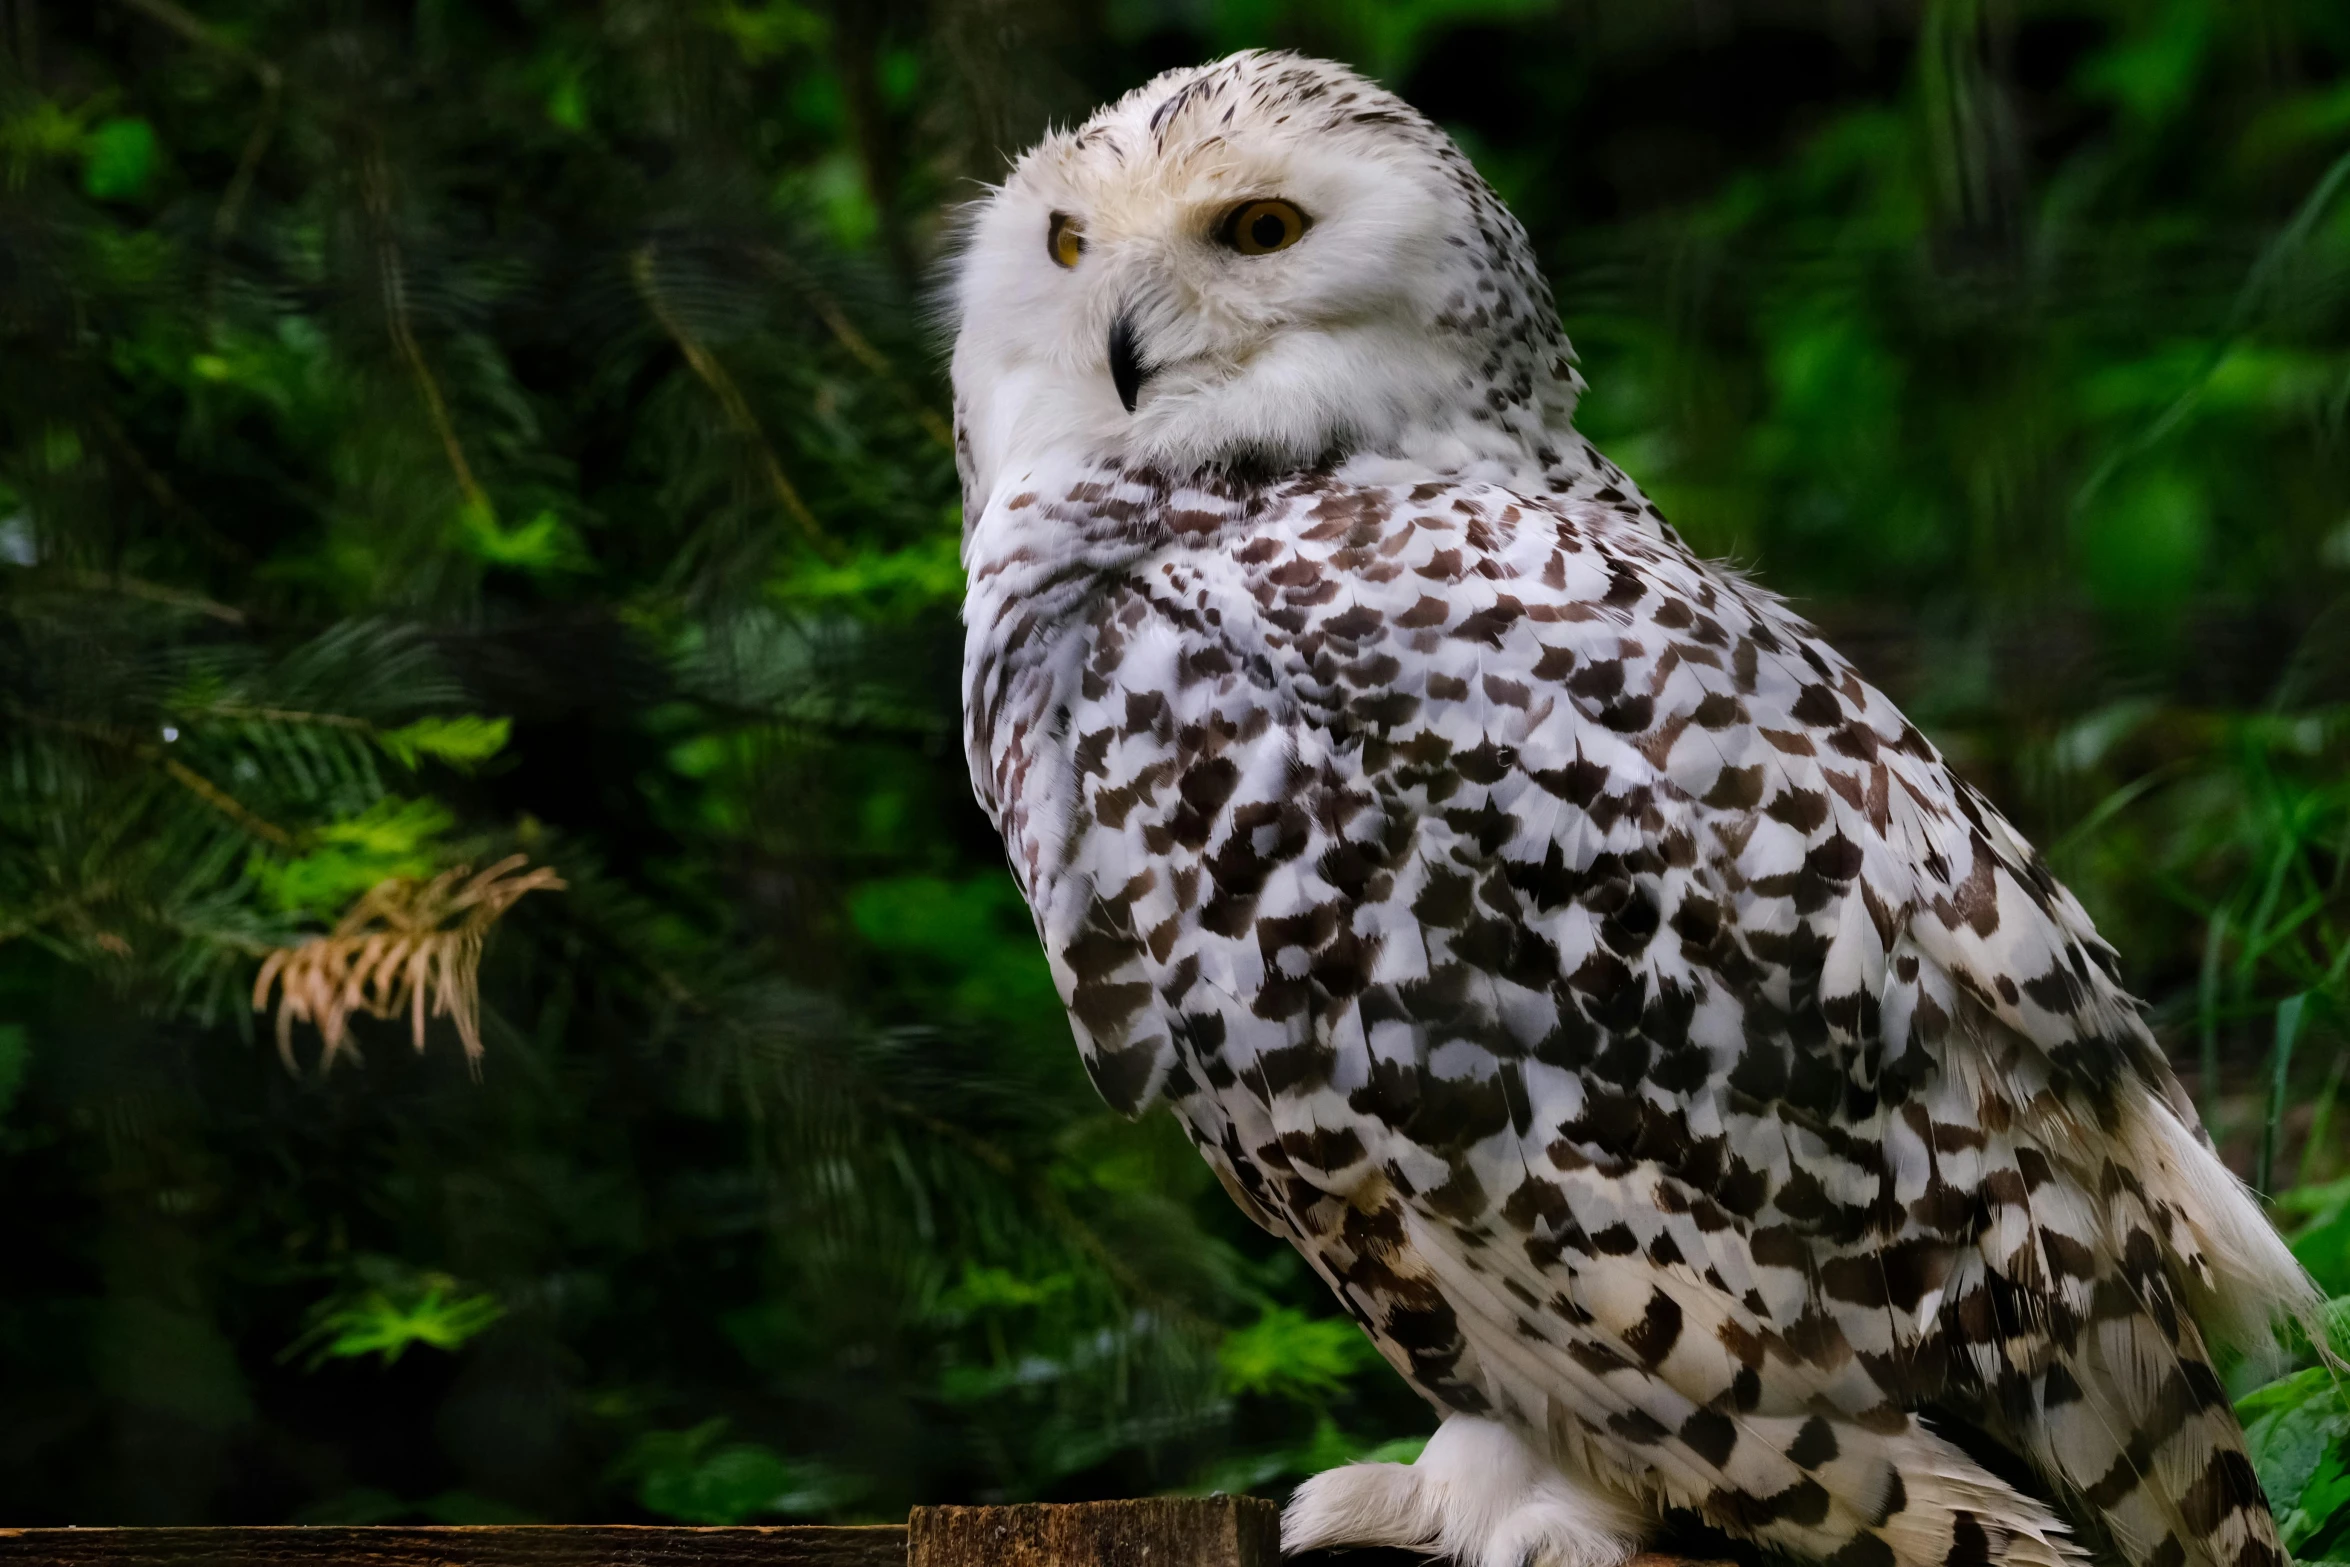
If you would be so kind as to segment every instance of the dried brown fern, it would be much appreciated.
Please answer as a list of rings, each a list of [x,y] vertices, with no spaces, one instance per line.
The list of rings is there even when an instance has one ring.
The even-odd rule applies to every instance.
[[[254,988],[254,1010],[267,1010],[273,986],[279,991],[275,1022],[279,1050],[289,1069],[296,1068],[291,1039],[296,1022],[312,1022],[322,1037],[321,1067],[330,1067],[345,1050],[357,1056],[348,1023],[358,1013],[387,1019],[407,1010],[416,1050],[424,1049],[427,1014],[450,1017],[471,1060],[481,1055],[478,981],[481,952],[488,928],[526,892],[566,886],[550,867],[521,871],[527,859],[517,853],[477,873],[462,866],[426,880],[387,878],[359,898],[329,934],[270,951],[262,965]]]

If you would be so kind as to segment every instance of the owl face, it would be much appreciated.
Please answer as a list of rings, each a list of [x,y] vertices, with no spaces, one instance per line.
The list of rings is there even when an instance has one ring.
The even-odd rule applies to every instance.
[[[1029,152],[1004,184],[971,211],[952,289],[958,329],[953,369],[972,505],[981,505],[1006,467],[1061,448],[1183,472],[1245,463],[1287,469],[1361,450],[1428,444],[1523,446],[1559,376],[1572,380],[1548,297],[1527,256],[1523,232],[1445,135],[1397,98],[1342,67],[1288,55],[1253,53],[1163,76]]]

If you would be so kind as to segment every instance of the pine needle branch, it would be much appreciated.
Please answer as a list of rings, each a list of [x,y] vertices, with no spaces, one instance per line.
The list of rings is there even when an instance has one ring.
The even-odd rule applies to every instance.
[[[197,594],[117,573],[57,567],[37,569],[31,575],[35,584],[48,577],[67,587],[83,592],[112,594],[194,612],[231,625],[243,625],[247,618],[241,610]]]
[[[678,348],[692,370],[716,398],[730,423],[755,453],[763,475],[777,503],[823,555],[836,556],[839,550],[789,479],[749,404],[725,367],[670,308],[660,288],[657,273],[657,242],[649,242],[631,255],[630,273],[649,310]]]
[[[210,293],[213,300],[213,329],[217,332],[219,282],[217,254],[233,235],[263,158],[275,134],[282,106],[283,71],[273,62],[169,0],[117,0],[121,4],[150,18],[188,41],[231,58],[251,72],[262,87],[263,101],[215,214],[212,227],[216,257]]]
[[[363,200],[374,232],[387,326],[394,347],[415,380],[429,419],[467,507],[482,519],[495,519],[496,510],[478,480],[457,431],[441,387],[412,329],[404,261],[392,231],[389,181],[379,140],[371,140],[361,158]]]
[[[230,794],[176,758],[161,755],[150,747],[140,747],[144,753],[158,758],[167,775],[252,835],[280,847],[291,848],[296,844],[293,834],[249,809]]]
[[[803,296],[812,310],[847,352],[876,376],[904,403],[929,435],[950,452],[955,445],[951,425],[901,378],[894,363],[852,323],[839,305],[806,272],[800,264],[781,249],[771,247],[764,251],[770,262]]]
[[[292,848],[296,841],[293,833],[251,810],[225,790],[188,765],[166,754],[159,744],[135,738],[109,726],[59,718],[34,712],[11,702],[8,709],[11,715],[25,722],[92,741],[159,765],[166,775],[252,835],[279,847]]]

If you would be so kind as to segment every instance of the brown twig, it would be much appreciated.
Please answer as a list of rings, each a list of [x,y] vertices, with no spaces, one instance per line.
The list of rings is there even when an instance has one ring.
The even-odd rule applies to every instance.
[[[231,703],[217,703],[186,711],[189,715],[241,720],[287,723],[351,730],[371,735],[377,733],[377,726],[370,721],[345,714],[327,713]]]
[[[9,713],[21,721],[73,735],[124,751],[143,761],[159,763],[166,775],[253,835],[280,847],[293,848],[296,841],[293,833],[259,815],[191,767],[166,754],[160,744],[127,735],[110,726],[60,718],[35,712],[12,702],[6,706]]]
[[[657,242],[649,242],[633,254],[630,265],[632,277],[652,314],[679,349],[691,369],[716,398],[735,432],[750,445],[776,502],[821,552],[832,555],[837,549],[787,475],[737,384],[722,364],[669,307],[659,285],[657,271]]]
[[[242,611],[203,596],[120,574],[68,568],[45,568],[32,573],[35,583],[44,577],[52,577],[81,591],[108,593],[189,610],[232,625],[243,625],[247,618]]]
[[[411,325],[403,260],[392,232],[389,181],[379,143],[371,142],[361,158],[363,200],[375,232],[388,330],[397,352],[412,374],[455,481],[469,508],[486,521],[495,522],[495,508],[474,474],[437,379],[426,360]]]
[[[295,841],[293,834],[253,812],[227,792],[175,758],[159,757],[166,774],[250,833],[280,847],[293,848]]]
[[[62,895],[15,920],[0,925],[0,944],[19,938],[63,915],[68,914],[83,906],[107,898],[117,889],[113,882],[103,881],[75,893]]]
[[[853,324],[838,304],[810,278],[797,261],[782,250],[770,247],[763,252],[778,272],[783,273],[839,344],[876,376],[909,408],[929,436],[952,451],[954,439],[950,424],[901,378],[894,363]]]

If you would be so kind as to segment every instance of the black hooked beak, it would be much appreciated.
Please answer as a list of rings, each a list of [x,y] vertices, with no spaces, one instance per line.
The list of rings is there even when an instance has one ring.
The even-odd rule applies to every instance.
[[[1142,364],[1135,328],[1129,315],[1122,311],[1113,323],[1108,342],[1108,362],[1114,385],[1121,402],[1128,413],[1134,413],[1140,390],[1152,371]]]

